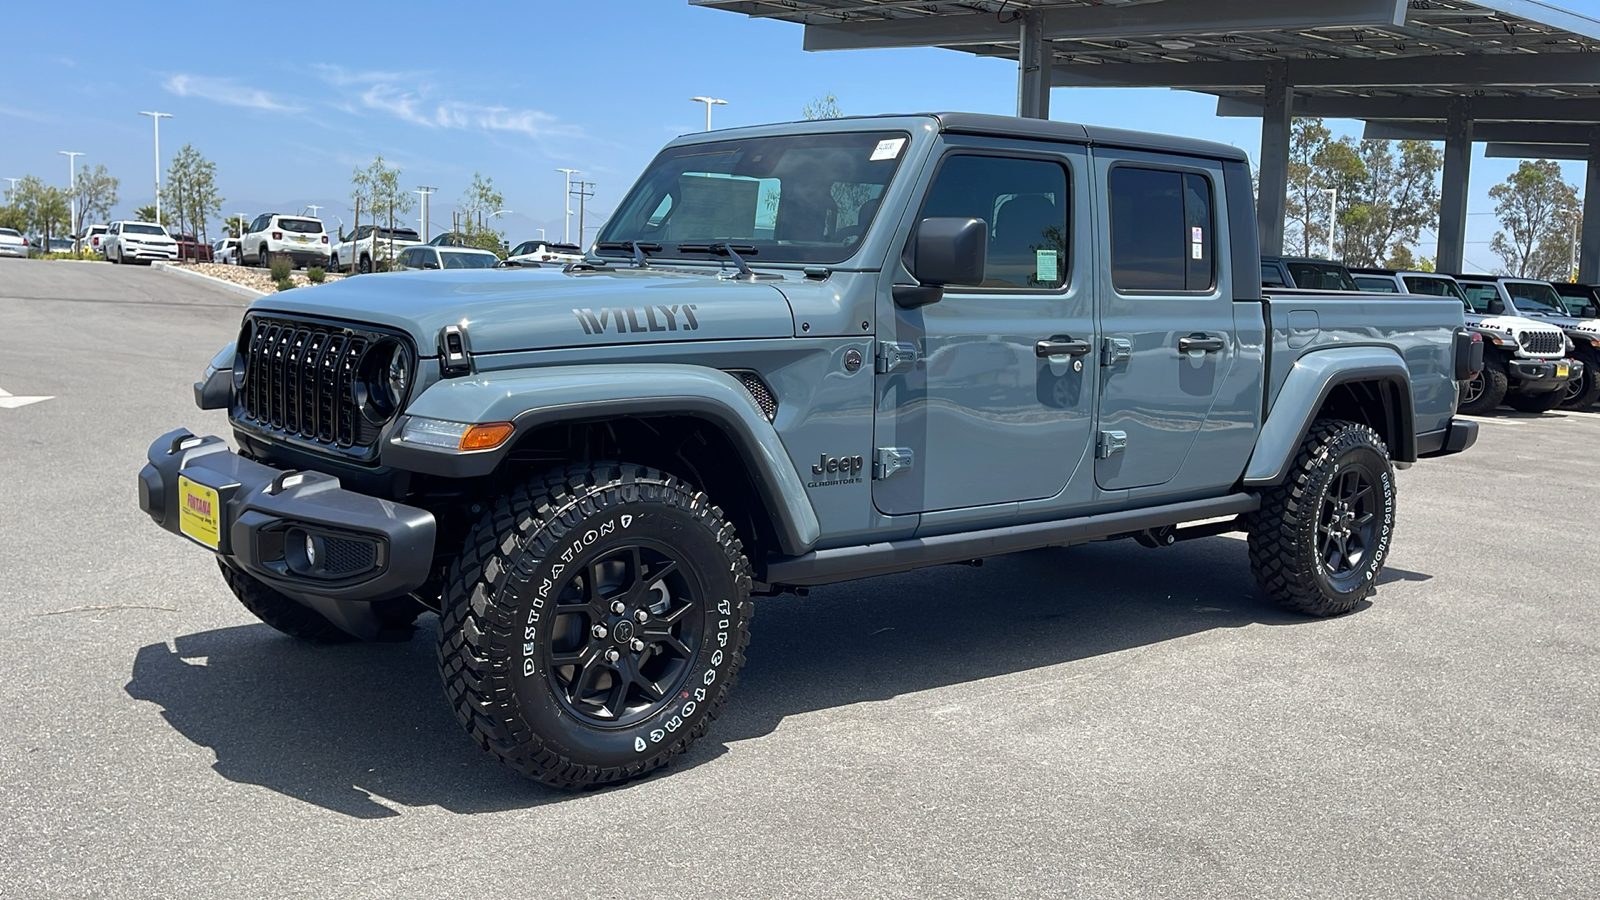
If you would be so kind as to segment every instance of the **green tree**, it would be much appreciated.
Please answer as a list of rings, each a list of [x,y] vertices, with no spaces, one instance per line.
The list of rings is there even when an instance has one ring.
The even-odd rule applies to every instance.
[[[97,165],[93,170],[85,163],[75,178],[74,195],[76,202],[78,220],[73,223],[73,234],[83,234],[85,223],[96,219],[103,220],[109,217],[111,208],[118,202],[119,179],[109,175],[104,165]]]
[[[250,224],[250,220],[242,216],[229,216],[224,221],[224,227],[226,235],[235,238],[242,238],[245,228]]]
[[[844,115],[839,106],[837,96],[831,92],[827,92],[803,107],[802,114],[805,120],[819,120],[840,118]]]
[[[402,217],[414,208],[415,196],[401,187],[400,181],[401,169],[386,165],[380,153],[364,173],[359,173],[352,183],[365,189],[364,199],[375,224],[383,221],[392,232],[397,217]],[[394,249],[391,241],[389,245],[389,261],[392,266]]]
[[[137,207],[134,211],[134,216],[135,220],[140,222],[157,223],[157,217],[156,206],[152,204]]]
[[[1332,135],[1319,118],[1294,119],[1291,130],[1286,221],[1285,247],[1296,246],[1300,255],[1309,257],[1326,246],[1329,197],[1323,192],[1328,186],[1324,174],[1330,167],[1328,156]]]
[[[1437,221],[1439,202],[1438,176],[1443,164],[1442,152],[1430,142],[1365,140],[1357,143],[1347,138],[1340,143],[1352,148],[1358,165],[1347,167],[1340,185],[1340,209],[1335,249],[1339,257],[1352,266],[1378,266],[1401,246],[1413,245],[1419,238],[1422,230]]]
[[[29,175],[19,180],[14,192],[15,204],[20,210],[29,230],[42,235],[45,242],[44,250],[48,253],[49,239],[69,228],[69,193],[61,188],[46,184],[36,176]]]
[[[1506,180],[1490,189],[1490,197],[1496,201],[1495,213],[1502,229],[1493,236],[1490,247],[1505,263],[1501,273],[1518,277],[1566,281],[1573,277],[1570,267],[1571,243],[1580,209],[1576,188],[1563,179],[1557,162],[1524,160]]]
[[[168,217],[175,222],[180,232],[198,234],[203,242],[209,242],[208,223],[211,217],[220,213],[223,200],[218,191],[215,180],[215,164],[206,158],[190,144],[185,144],[172,159],[167,176],[167,184],[163,191],[163,206],[172,214]]]
[[[22,233],[27,230],[27,221],[23,210],[17,205],[0,206],[0,227],[10,228]]]
[[[467,246],[503,253],[504,233],[494,227],[495,214],[504,208],[504,195],[492,185],[492,180],[475,171],[472,182],[464,192],[458,205],[466,212],[461,230]]]

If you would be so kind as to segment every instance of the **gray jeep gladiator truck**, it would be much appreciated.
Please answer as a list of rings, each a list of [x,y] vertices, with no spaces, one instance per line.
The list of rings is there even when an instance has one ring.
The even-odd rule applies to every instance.
[[[1249,164],[1232,146],[1054,122],[939,113],[786,124],[683,136],[666,146],[623,200],[582,261],[558,272],[505,270],[378,274],[258,299],[194,390],[201,409],[227,409],[236,445],[179,429],[157,439],[138,478],[141,506],[159,525],[214,554],[229,588],[263,622],[307,642],[403,638],[426,609],[438,613],[438,656],[449,703],[475,742],[520,773],[571,789],[624,781],[664,765],[704,733],[726,700],[747,648],[753,596],[1050,546],[1129,537],[1151,546],[1242,529],[1262,592],[1293,610],[1320,617],[1350,612],[1373,590],[1394,536],[1397,466],[1469,448],[1477,426],[1452,416],[1470,342],[1459,300],[1308,295],[1263,299]]]

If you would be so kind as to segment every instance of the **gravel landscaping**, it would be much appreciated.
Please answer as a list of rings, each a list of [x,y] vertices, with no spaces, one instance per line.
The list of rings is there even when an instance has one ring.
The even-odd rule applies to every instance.
[[[272,293],[276,291],[275,284],[268,269],[211,263],[184,263],[181,268],[230,282],[265,293]],[[296,270],[291,273],[291,278],[296,287],[304,287],[313,284],[307,279],[304,270]],[[329,272],[326,276],[327,282],[335,281],[345,276]]]

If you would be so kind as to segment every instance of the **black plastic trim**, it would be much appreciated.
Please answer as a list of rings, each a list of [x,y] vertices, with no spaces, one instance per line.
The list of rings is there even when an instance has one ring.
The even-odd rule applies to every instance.
[[[1223,497],[1037,523],[815,551],[794,558],[769,560],[767,571],[767,583],[800,586],[827,584],[1046,547],[1084,543],[1121,534],[1186,522],[1251,512],[1259,508],[1260,498],[1255,494],[1234,494]]]
[[[1445,429],[1418,436],[1419,458],[1433,458],[1460,453],[1472,447],[1476,442],[1479,432],[1479,423],[1453,417]]]

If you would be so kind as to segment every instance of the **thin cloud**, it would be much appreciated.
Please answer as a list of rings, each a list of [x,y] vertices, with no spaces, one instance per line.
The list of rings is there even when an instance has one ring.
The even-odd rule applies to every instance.
[[[302,108],[286,102],[265,91],[240,86],[232,78],[217,78],[184,74],[170,76],[163,84],[164,89],[178,97],[194,97],[222,104],[275,112],[298,112]]]
[[[30,121],[42,123],[53,123],[59,120],[50,116],[25,110],[21,110],[5,107],[0,107],[0,115],[18,118]]]
[[[581,136],[581,128],[561,123],[555,116],[541,111],[475,103],[466,101],[429,99],[430,89],[408,90],[389,82],[370,84],[360,95],[360,103],[368,109],[386,113],[411,124],[428,128],[518,133],[534,139]]]

